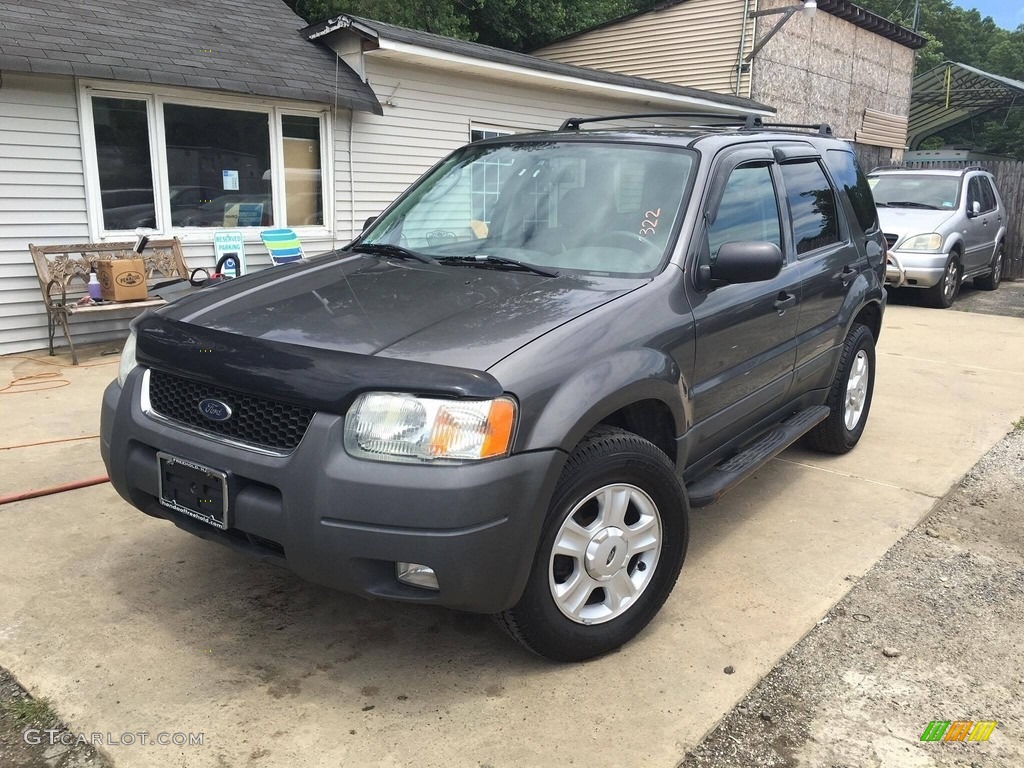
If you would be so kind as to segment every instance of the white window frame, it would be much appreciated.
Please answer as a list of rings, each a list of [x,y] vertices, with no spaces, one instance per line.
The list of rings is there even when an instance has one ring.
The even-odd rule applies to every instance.
[[[178,236],[184,243],[210,243],[218,227],[171,227],[169,187],[163,108],[167,103],[267,114],[269,123],[271,178],[282,181],[271,183],[274,227],[287,227],[282,116],[317,117],[320,122],[321,174],[323,226],[292,226],[301,239],[333,238],[336,224],[334,189],[334,130],[330,108],[312,109],[308,103],[237,96],[230,94],[189,89],[104,81],[79,80],[78,87],[81,140],[82,144],[88,221],[91,240],[98,241],[134,239],[135,231],[105,230],[103,222],[103,212],[92,105],[92,97],[129,99],[146,102],[156,223],[156,229],[146,233],[157,236]],[[259,231],[269,227],[240,227],[247,241],[259,241]]]

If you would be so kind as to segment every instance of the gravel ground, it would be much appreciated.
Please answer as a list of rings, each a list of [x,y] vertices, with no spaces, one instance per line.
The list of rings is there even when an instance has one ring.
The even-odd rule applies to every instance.
[[[0,669],[0,768],[109,768],[110,763],[90,746],[76,743],[76,739],[57,718],[45,701],[32,698],[7,671]],[[27,730],[29,738],[24,738]]]
[[[1020,768],[1024,763],[1024,655],[1020,652],[1024,631],[1024,427],[1022,423],[978,463],[946,502],[888,552],[851,591],[681,763],[679,768],[764,768],[804,766],[827,768],[922,768],[957,766],[976,768]],[[989,741],[973,743],[921,742],[920,737],[930,720],[997,720]]]
[[[975,288],[972,281],[968,281],[962,285],[960,293],[951,309],[958,311],[1000,315],[1024,318],[1024,280],[1002,281],[996,291],[983,291]],[[917,289],[889,290],[890,303],[906,305],[920,305],[923,292]]]

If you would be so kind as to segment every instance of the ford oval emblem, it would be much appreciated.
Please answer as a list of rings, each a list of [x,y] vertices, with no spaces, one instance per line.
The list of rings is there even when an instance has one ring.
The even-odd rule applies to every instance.
[[[228,404],[216,399],[208,398],[201,401],[198,405],[199,412],[205,417],[213,421],[220,422],[226,421],[232,417],[233,413],[232,409]]]

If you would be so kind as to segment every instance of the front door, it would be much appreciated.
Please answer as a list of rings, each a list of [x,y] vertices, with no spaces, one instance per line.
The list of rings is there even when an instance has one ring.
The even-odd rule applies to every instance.
[[[693,397],[695,429],[702,444],[698,452],[705,454],[750,427],[781,405],[790,387],[796,355],[796,336],[800,297],[799,278],[795,265],[788,262],[776,278],[760,282],[724,285],[706,289],[691,296],[696,336]],[[714,209],[708,211],[706,233],[699,259],[712,265],[723,243],[756,241],[776,243],[784,253],[774,160],[767,158],[721,166],[718,173],[726,175],[719,202],[710,201]]]

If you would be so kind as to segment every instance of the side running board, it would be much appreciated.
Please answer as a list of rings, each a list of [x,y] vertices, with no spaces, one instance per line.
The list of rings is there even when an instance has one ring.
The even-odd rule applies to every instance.
[[[690,506],[696,508],[707,506],[715,502],[730,489],[761,467],[826,418],[830,412],[829,407],[823,405],[805,409],[788,418],[743,450],[725,461],[703,477],[687,486]]]

